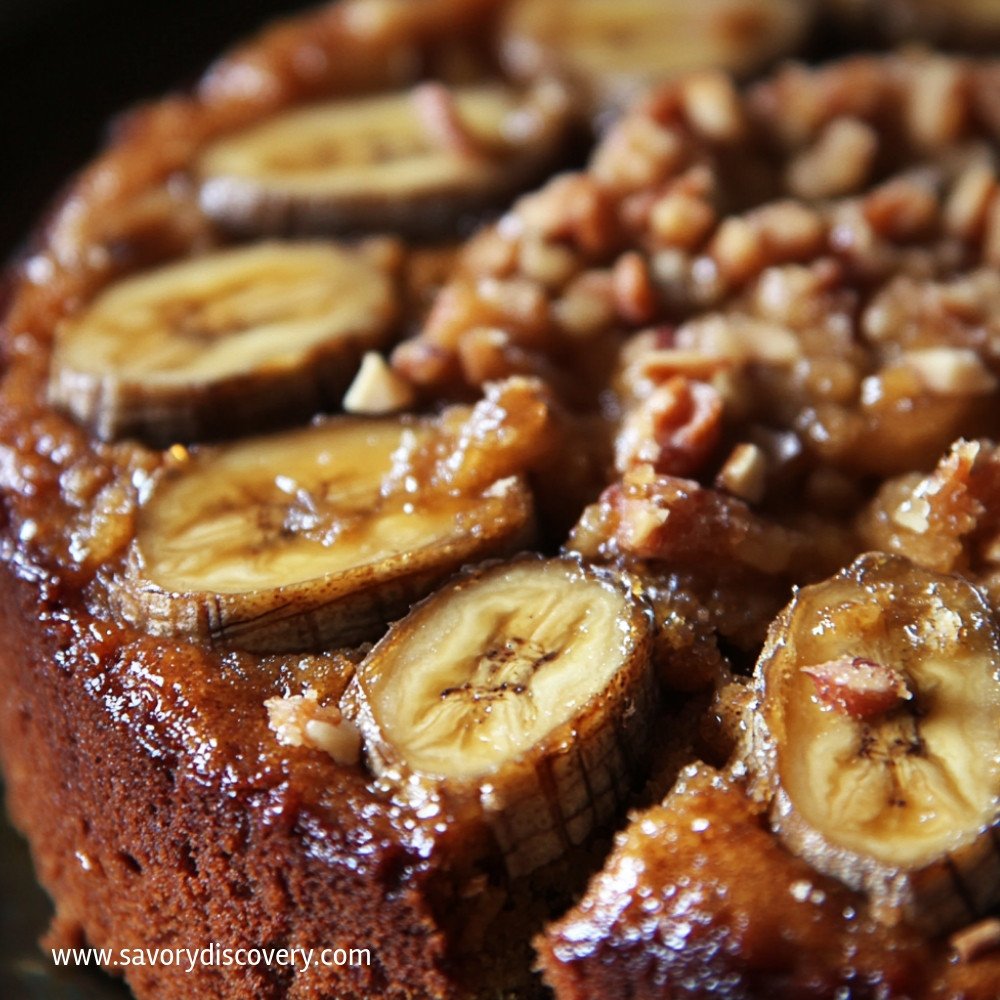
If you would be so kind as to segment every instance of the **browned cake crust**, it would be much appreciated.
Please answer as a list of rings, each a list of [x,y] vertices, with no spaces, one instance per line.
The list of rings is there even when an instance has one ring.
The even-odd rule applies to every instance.
[[[251,677],[230,676],[192,650],[135,643],[66,607],[64,586],[55,580],[42,584],[6,579],[2,590],[5,628],[3,730],[9,808],[15,821],[31,837],[38,876],[57,901],[58,915],[49,940],[55,945],[83,942],[116,948],[218,942],[224,947],[302,942],[378,942],[376,965],[346,973],[326,970],[290,985],[288,976],[249,969],[227,969],[224,977],[212,969],[137,968],[127,977],[136,994],[152,996],[411,996],[450,992],[441,968],[445,941],[432,909],[422,861],[398,846],[385,816],[379,817],[359,784],[352,789],[309,759],[293,763],[266,758],[266,729],[256,751],[242,722],[234,734],[232,720],[246,712],[255,684]]]

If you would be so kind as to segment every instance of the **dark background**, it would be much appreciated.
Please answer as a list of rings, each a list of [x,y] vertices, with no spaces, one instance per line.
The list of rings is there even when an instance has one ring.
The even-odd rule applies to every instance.
[[[74,171],[98,150],[109,118],[136,102],[193,82],[205,66],[224,49],[280,14],[316,6],[305,0],[0,0],[0,260],[5,259],[21,244],[40,214]]]

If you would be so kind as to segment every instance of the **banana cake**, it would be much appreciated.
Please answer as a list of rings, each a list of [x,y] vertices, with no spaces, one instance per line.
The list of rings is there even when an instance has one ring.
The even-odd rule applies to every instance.
[[[1000,990],[1000,339],[1000,64],[921,49],[772,65],[806,49],[815,19],[874,17],[865,4],[678,0],[345,0],[274,26],[215,63],[192,89],[129,112],[104,152],[78,176],[6,277],[0,392],[0,678],[0,749],[11,817],[29,838],[38,877],[56,903],[50,945],[362,955],[366,962],[111,964],[138,998],[677,998],[734,1000],[996,1000]]]

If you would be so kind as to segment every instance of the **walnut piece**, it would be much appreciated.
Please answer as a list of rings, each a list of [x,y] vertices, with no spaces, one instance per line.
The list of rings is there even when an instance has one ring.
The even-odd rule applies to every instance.
[[[817,700],[824,709],[833,710],[859,720],[869,719],[886,713],[913,697],[902,674],[887,665],[863,658],[846,656],[819,664],[803,667],[802,672],[810,676],[815,686]]]
[[[361,742],[360,732],[354,724],[345,718],[337,706],[322,706],[314,689],[307,689],[304,694],[285,697],[273,697],[265,701],[270,728],[274,731],[278,742],[285,746],[301,746],[326,752],[340,765],[355,766],[360,760]]]

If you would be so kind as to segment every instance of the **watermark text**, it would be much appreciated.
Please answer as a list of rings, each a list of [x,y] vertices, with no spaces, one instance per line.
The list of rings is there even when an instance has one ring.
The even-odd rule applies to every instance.
[[[307,971],[314,966],[331,967],[366,967],[371,965],[372,957],[369,948],[225,947],[218,944],[212,944],[202,948],[52,948],[49,953],[55,966],[90,966],[119,969],[137,966],[178,967],[189,973],[199,968],[253,967],[286,968]]]

